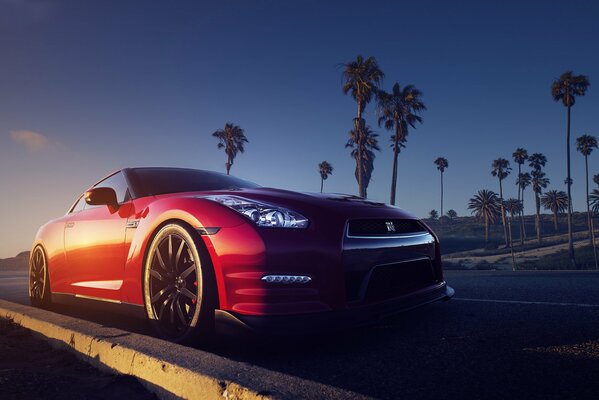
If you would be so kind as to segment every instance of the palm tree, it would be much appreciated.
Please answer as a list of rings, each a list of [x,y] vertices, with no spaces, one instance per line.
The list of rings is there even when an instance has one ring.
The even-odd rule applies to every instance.
[[[395,132],[391,137],[393,153],[392,177],[390,199],[390,204],[394,205],[396,198],[397,173],[398,163],[398,155],[402,147],[404,147],[407,140],[408,130],[408,126],[415,128],[415,123],[422,123],[422,119],[418,114],[427,108],[421,100],[422,93],[412,85],[408,85],[401,89],[400,83],[394,83],[391,93],[380,90],[377,95],[378,104],[377,109],[379,127],[384,124],[385,129]]]
[[[472,214],[484,221],[485,229],[485,243],[488,243],[489,239],[489,224],[495,221],[500,210],[499,203],[499,199],[496,193],[492,191],[484,189],[485,190],[479,190],[477,194],[470,199],[468,207]]]
[[[437,157],[439,158],[435,159],[434,164],[438,167],[436,168],[440,171],[441,181],[441,214],[439,215],[443,215],[443,191],[444,193],[443,186],[443,174],[446,168],[448,168],[448,161],[446,158],[442,157]]]
[[[498,177],[500,190],[499,197],[500,195],[501,216],[504,232],[505,244],[508,245],[508,239],[505,220],[505,213],[503,201],[502,180],[506,178],[509,174],[511,170],[510,166],[509,161],[503,158],[499,158],[492,161],[492,175]]]
[[[519,199],[509,198],[504,203],[505,210],[511,215],[508,219],[508,229],[510,241],[510,249],[512,260],[512,268],[514,272],[516,269],[516,264],[515,257],[513,249],[512,232],[512,222],[515,215],[520,213],[522,209],[522,204]]]
[[[212,136],[220,140],[217,146],[218,149],[224,148],[227,156],[226,171],[228,176],[229,175],[231,167],[238,153],[244,153],[244,143],[249,143],[244,133],[244,130],[238,126],[231,123],[226,123],[224,129],[220,129],[211,134]]]
[[[361,197],[367,198],[367,190],[374,167],[375,150],[380,151],[378,144],[378,134],[374,133],[367,125],[363,131],[365,133],[361,134],[358,130],[354,129],[349,132],[350,137],[345,146],[347,148],[352,148],[351,155],[356,161],[356,169],[355,173],[356,179],[359,183],[361,176],[362,180],[362,190]],[[360,170],[362,173],[360,176]]]
[[[599,174],[595,174],[594,176],[593,174],[593,182],[598,185],[599,185]]]
[[[514,161],[518,166],[518,178],[522,174],[521,170],[522,166],[528,158],[528,153],[526,149],[522,148],[517,148],[512,155]],[[520,216],[520,239],[521,245],[523,245],[525,237],[523,217],[523,207],[521,207]],[[518,188],[518,195],[517,200],[523,200],[523,195],[521,186],[519,184],[517,178],[516,184]]]
[[[546,188],[549,183],[549,179],[545,177],[545,173],[541,169],[546,165],[547,159],[542,153],[533,153],[529,158],[529,165],[532,169],[531,174],[532,177],[531,182],[535,199],[536,212],[535,225],[536,232],[539,245],[542,244],[540,217],[540,196],[542,192],[542,189]]]
[[[363,184],[364,172],[362,168],[366,163],[361,152],[364,146],[360,143],[365,139],[365,122],[362,116],[366,106],[377,92],[384,75],[373,56],[364,59],[360,54],[356,60],[343,64],[344,69],[343,74],[344,82],[342,89],[344,94],[350,93],[357,103],[357,115],[354,121],[354,129],[357,133],[356,138],[356,142],[358,151],[356,155],[358,171],[357,175],[360,197],[366,197],[366,190]]]
[[[541,195],[543,190],[547,187],[550,182],[549,178],[547,178],[545,173],[539,170],[534,170],[531,172],[532,178],[531,180],[533,191],[535,194],[536,216],[535,222],[537,234],[537,239],[540,246],[542,244],[541,227],[540,215],[541,199]]]
[[[439,212],[436,210],[434,209],[429,212],[429,219],[435,220],[439,218]]]
[[[520,217],[521,233],[521,245],[523,245],[526,238],[526,230],[524,224],[524,217],[523,219],[524,211],[524,192],[526,187],[530,186],[531,182],[531,175],[527,172],[525,173],[519,173],[518,177],[516,182],[519,188],[519,192],[521,193],[521,199],[520,197],[521,205]]]
[[[592,219],[589,202],[589,192],[588,169],[588,156],[592,153],[593,149],[598,147],[597,140],[594,136],[588,135],[584,135],[577,138],[576,143],[577,150],[584,156],[585,160],[585,170],[587,210],[587,218],[589,234],[589,239],[594,246],[594,233],[592,223]]]
[[[541,202],[544,208],[553,212],[554,216],[554,229],[557,234],[558,228],[558,213],[566,212],[568,205],[568,200],[567,195],[564,191],[548,190],[541,198]]]
[[[532,153],[534,154],[530,155],[528,160],[529,162],[529,166],[534,170],[540,170],[546,165],[547,161],[546,156],[545,156],[541,153]]]
[[[319,162],[318,166],[321,179],[321,184],[320,191],[322,194],[323,190],[323,186],[324,180],[326,180],[330,174],[331,176],[333,171],[333,166],[329,163],[326,161],[324,161],[320,163]]]
[[[575,103],[576,97],[585,95],[590,83],[587,77],[583,75],[574,75],[571,71],[567,71],[552,82],[551,89],[551,94],[555,102],[561,101],[567,109],[567,131],[566,138],[567,144],[566,148],[567,156],[567,179],[568,211],[568,251],[570,260],[573,267],[576,267],[574,252],[572,230],[572,216],[571,187],[572,183],[570,167],[570,136],[571,114],[571,108]]]
[[[586,134],[576,139],[576,145],[577,149],[585,158],[585,173],[586,193],[587,213],[587,217],[589,233],[589,238],[593,248],[596,269],[598,269],[599,265],[597,257],[593,220],[593,216],[591,213],[589,202],[589,192],[588,169],[588,156],[592,153],[593,149],[598,147],[597,143],[597,139],[593,136]]]
[[[456,211],[452,209],[450,209],[446,214],[449,219],[452,220],[456,218],[457,218],[458,215]]]
[[[522,202],[519,200],[512,198],[508,198],[510,199],[505,200],[504,205],[506,212],[510,214],[511,218],[513,219],[515,215],[519,214],[519,213],[522,208]]]

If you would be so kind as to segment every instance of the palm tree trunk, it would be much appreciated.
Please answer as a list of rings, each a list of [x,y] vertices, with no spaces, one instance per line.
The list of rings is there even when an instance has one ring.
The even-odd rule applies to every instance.
[[[398,162],[399,146],[400,128],[401,130],[400,124],[396,124],[396,131],[394,141],[393,154],[392,177],[390,199],[390,204],[395,206],[396,196],[397,176]]]
[[[588,170],[588,156],[585,155],[586,191],[586,195],[587,215],[589,231],[589,237],[593,250],[594,259],[595,265],[595,269],[599,268],[597,255],[596,248],[595,237],[594,232],[593,219],[590,208],[589,199],[589,193]]]
[[[357,154],[357,158],[356,160],[357,164],[358,176],[359,196],[363,198],[365,197],[364,183],[363,168],[362,156],[363,156],[361,149],[361,144],[358,144]]]
[[[568,106],[567,113],[567,174],[568,208],[568,252],[571,264],[573,268],[576,268],[576,263],[574,253],[573,241],[572,228],[572,212],[571,189],[571,178],[570,155],[570,132],[571,110],[571,106]]]
[[[526,238],[526,230],[524,222],[524,189],[522,189],[521,196],[521,202],[522,208],[520,213],[521,225],[521,230],[522,234],[521,241],[521,245],[524,245],[524,241]]]
[[[323,191],[323,184],[324,180],[321,176],[321,180],[320,193],[324,192]]]
[[[522,235],[522,221],[520,218],[520,229],[518,233],[520,236],[520,245],[524,245],[524,238]],[[521,189],[520,184],[517,179],[516,182],[517,187],[518,185],[518,204],[522,204],[520,202],[520,195]],[[518,163],[518,178],[519,180],[521,173],[522,175],[522,164]],[[522,209],[518,214],[518,216],[522,216]]]
[[[359,141],[357,145],[358,146],[357,151],[357,159],[356,157],[357,167],[358,176],[359,196],[361,197],[365,197],[363,169],[363,163],[362,158],[363,156],[361,146],[361,141],[359,137],[358,139]],[[359,135],[361,135],[360,132]]]
[[[513,214],[511,214],[511,216],[508,220],[508,227],[510,240],[509,242],[510,246],[510,250],[512,259],[512,268],[514,272],[516,270],[516,266],[515,257],[513,249],[512,232],[511,222],[513,218]]]
[[[398,161],[398,147],[396,143],[394,146],[393,152],[392,177],[391,187],[390,200],[390,204],[395,206],[396,196],[397,175]]]
[[[506,229],[505,212],[503,199],[502,190],[502,179],[499,179],[500,189],[500,199],[501,205],[500,203],[502,221],[504,233],[505,243],[506,247],[509,243],[508,242],[507,227]]]
[[[589,235],[589,239],[591,246],[593,243],[593,241],[591,227],[591,218],[589,202],[589,193],[588,172],[588,156],[585,155],[585,163],[586,195],[587,215],[587,219]]]
[[[363,123],[361,115],[362,115],[361,103],[359,100],[357,103],[358,108],[357,113],[357,117],[354,123],[354,129],[356,129],[357,134],[358,138],[357,147],[357,165],[358,179],[359,193],[360,197],[365,197],[365,193],[363,184],[362,153],[361,149],[363,132]],[[359,98],[359,92],[358,95]]]
[[[542,243],[541,231],[540,214],[540,199],[538,193],[535,192],[536,209],[536,213],[535,224],[538,242],[539,245],[543,244]]]
[[[443,172],[441,172],[441,216],[442,218],[444,214],[443,211],[443,196],[444,192],[443,179]],[[441,225],[443,221],[443,220],[441,217]]]
[[[554,229],[557,234],[558,231],[558,214],[557,209],[554,213]]]
[[[592,236],[593,248],[595,264],[595,269],[599,269],[596,247],[595,234],[594,227],[593,216],[591,216],[591,228]]]
[[[230,174],[230,170],[232,165],[232,160],[229,156],[228,159],[228,160],[226,164],[226,170],[228,176]]]
[[[485,217],[485,244],[488,244],[489,240],[489,221],[487,217]]]

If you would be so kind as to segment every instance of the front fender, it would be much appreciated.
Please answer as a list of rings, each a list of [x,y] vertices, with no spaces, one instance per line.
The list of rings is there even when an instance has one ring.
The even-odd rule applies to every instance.
[[[146,198],[134,200],[135,211],[130,219],[126,233],[125,243],[128,244],[128,254],[125,266],[123,283],[121,293],[122,301],[143,306],[143,265],[147,249],[157,231],[165,224],[171,221],[180,221],[195,229],[202,228],[229,228],[239,226],[248,221],[236,212],[209,200],[190,196],[188,197],[161,197]],[[212,247],[208,241],[207,248]],[[137,226],[132,226],[136,220]]]
[[[64,225],[66,218],[62,217],[51,221],[39,228],[36,235],[31,249],[32,253],[36,246],[41,246],[45,252],[47,264],[51,291],[56,292],[62,291],[70,273],[66,263],[64,247]]]

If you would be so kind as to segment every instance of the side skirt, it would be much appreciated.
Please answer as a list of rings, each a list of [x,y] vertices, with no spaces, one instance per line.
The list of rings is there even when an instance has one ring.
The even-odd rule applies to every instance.
[[[137,318],[144,319],[146,318],[145,307],[141,305],[100,298],[64,293],[52,293],[52,302],[60,304],[73,306],[77,307],[94,309],[94,310],[130,316]]]

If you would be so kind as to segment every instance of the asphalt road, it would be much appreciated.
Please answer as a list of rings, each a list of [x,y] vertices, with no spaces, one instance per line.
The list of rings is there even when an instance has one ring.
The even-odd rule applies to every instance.
[[[206,345],[201,349],[284,373],[346,389],[371,397],[395,399],[599,399],[599,272],[545,272],[447,271],[446,279],[457,291],[453,301],[433,304],[384,321],[374,326],[340,334],[308,338],[294,338],[266,341],[223,339]],[[104,324],[151,335],[144,322],[118,316],[95,313],[78,309],[59,309],[58,311]],[[0,298],[27,305],[26,276],[12,272],[0,273]]]

